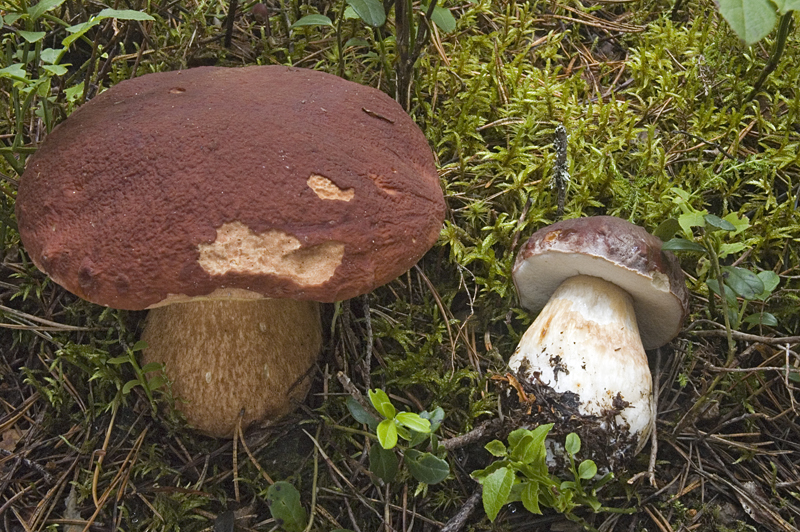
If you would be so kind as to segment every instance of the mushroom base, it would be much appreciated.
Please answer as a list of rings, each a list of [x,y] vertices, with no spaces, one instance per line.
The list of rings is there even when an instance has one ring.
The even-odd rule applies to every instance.
[[[597,415],[591,415],[581,412],[581,401],[579,396],[572,392],[558,392],[551,387],[539,382],[527,380],[523,372],[494,377],[499,382],[501,403],[505,417],[504,426],[509,433],[518,428],[532,429],[552,422],[553,426],[548,436],[548,465],[558,471],[567,471],[569,466],[568,459],[562,448],[568,433],[577,433],[582,443],[578,461],[592,459],[601,471],[618,471],[626,466],[638,452],[642,437],[631,432],[628,424],[621,420],[620,414],[628,404],[619,395],[614,405]]]
[[[215,437],[226,437],[233,434],[240,414],[243,410],[242,429],[255,422],[275,420],[291,412],[305,397],[310,386],[310,370],[317,358],[323,341],[318,303],[285,299],[188,301],[151,309],[141,338],[148,344],[143,354],[145,364],[155,362],[163,364],[167,377],[171,380],[177,408],[182,411],[190,425],[202,432]]]

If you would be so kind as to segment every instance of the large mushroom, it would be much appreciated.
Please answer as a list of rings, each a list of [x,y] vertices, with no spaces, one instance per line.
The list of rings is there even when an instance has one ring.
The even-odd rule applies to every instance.
[[[278,65],[235,69],[210,67],[147,75],[120,83],[88,102],[54,130],[31,159],[19,187],[16,210],[21,238],[33,262],[66,290],[92,302],[120,309],[151,309],[144,328],[145,362],[163,362],[181,409],[194,427],[213,436],[231,435],[242,409],[244,425],[285,415],[309,388],[309,370],[316,360],[322,341],[318,302],[334,302],[365,293],[407,271],[437,240],[444,214],[444,202],[431,151],[423,134],[398,104],[382,92],[320,72]]]
[[[577,431],[594,458],[608,468],[623,463],[641,449],[653,427],[655,415],[652,393],[652,381],[645,350],[660,347],[677,335],[688,309],[688,293],[679,263],[672,254],[661,249],[661,241],[641,228],[617,217],[600,216],[565,220],[535,232],[519,252],[514,269],[514,280],[522,306],[540,313],[523,336],[509,363],[521,401],[540,402],[535,409],[529,404],[527,409],[556,417],[544,421],[563,422],[562,432]]]

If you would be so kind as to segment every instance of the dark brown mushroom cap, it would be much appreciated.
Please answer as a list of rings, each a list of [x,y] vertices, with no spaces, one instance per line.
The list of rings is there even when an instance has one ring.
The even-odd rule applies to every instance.
[[[444,201],[432,155],[424,135],[400,106],[383,92],[316,71],[278,66],[260,66],[236,69],[208,67],[147,75],[117,84],[79,109],[49,135],[27,166],[19,187],[16,210],[21,238],[34,263],[65,288],[90,301],[115,308],[142,309],[188,298],[223,295],[338,301],[367,292],[407,271],[436,241],[444,216]]]
[[[602,278],[624,289],[632,296],[641,337],[645,348],[650,349],[663,345],[676,336],[688,311],[688,291],[679,262],[671,252],[661,250],[662,241],[636,225],[611,215],[564,220],[535,232],[519,252],[514,268],[514,281],[523,307],[538,311],[545,305],[556,288],[566,279],[578,275],[586,275]]]

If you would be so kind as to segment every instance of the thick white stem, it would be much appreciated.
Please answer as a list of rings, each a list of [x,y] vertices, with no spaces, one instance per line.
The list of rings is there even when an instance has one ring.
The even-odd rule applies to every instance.
[[[619,435],[636,437],[639,449],[650,432],[654,419],[652,400],[652,380],[645,352],[640,338],[631,297],[616,285],[595,277],[575,276],[563,282],[525,334],[509,363],[511,369],[523,378],[548,386],[558,393],[570,392],[579,395],[581,414],[602,417],[618,409],[616,420],[619,427],[629,427],[630,434]]]
[[[150,310],[142,336],[148,346],[144,352],[144,363],[161,362],[171,382],[176,404],[193,427],[212,436],[225,437],[233,434],[240,411],[244,410],[243,427],[257,421],[277,419],[294,409],[294,402],[303,400],[310,385],[309,370],[316,360],[321,347],[322,337],[318,303],[286,299],[262,299],[258,300],[211,300],[171,304]]]

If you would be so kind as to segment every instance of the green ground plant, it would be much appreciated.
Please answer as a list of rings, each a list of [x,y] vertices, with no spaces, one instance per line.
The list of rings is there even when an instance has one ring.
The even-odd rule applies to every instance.
[[[374,433],[379,444],[371,447],[369,454],[370,471],[385,482],[394,482],[398,476],[400,457],[411,476],[421,484],[417,491],[426,489],[427,485],[441,483],[450,473],[450,466],[444,458],[445,452],[439,448],[438,439],[434,433],[438,430],[444,418],[444,412],[439,406],[431,412],[424,411],[419,414],[403,411],[398,412],[383,389],[369,390],[369,397],[372,407],[383,419],[378,419],[352,398],[348,399],[347,407],[354,419],[368,426]],[[398,438],[407,442],[398,453]],[[432,450],[422,451],[415,448],[423,444]]]
[[[0,21],[15,30],[4,39],[4,66],[0,70],[0,77],[11,81],[11,104],[16,120],[16,134],[11,145],[0,148],[6,161],[20,175],[25,167],[20,156],[32,152],[24,146],[24,119],[32,113],[43,121],[44,128],[48,133],[57,122],[52,110],[59,110],[58,99],[67,104],[68,109],[85,100],[87,85],[81,82],[74,82],[79,72],[88,70],[90,63],[84,63],[78,72],[71,68],[73,64],[63,62],[70,45],[79,39],[86,39],[85,34],[104,20],[153,21],[153,17],[140,11],[128,10],[104,9],[84,22],[72,25],[52,14],[67,0],[43,0],[29,7],[26,2],[3,12]],[[64,35],[60,42],[53,42],[48,36],[58,32],[63,29]],[[93,58],[98,51],[92,41],[86,41],[93,46]],[[61,79],[66,80],[66,84],[60,85]],[[54,87],[54,80],[60,83]]]
[[[598,471],[596,464],[591,460],[576,461],[576,455],[580,452],[581,442],[577,434],[571,433],[566,436],[563,451],[569,462],[568,471],[574,479],[562,481],[550,473],[547,461],[547,446],[545,441],[553,425],[548,423],[531,430],[521,428],[511,432],[508,437],[508,446],[499,440],[492,440],[486,447],[487,451],[498,460],[485,469],[475,471],[471,474],[483,486],[482,497],[484,509],[490,521],[494,521],[502,507],[512,502],[521,502],[525,509],[534,514],[542,514],[542,508],[550,508],[572,520],[588,525],[584,520],[574,513],[575,508],[588,507],[594,512],[605,511],[596,494],[597,490],[613,479],[613,474],[609,472],[597,479]]]

